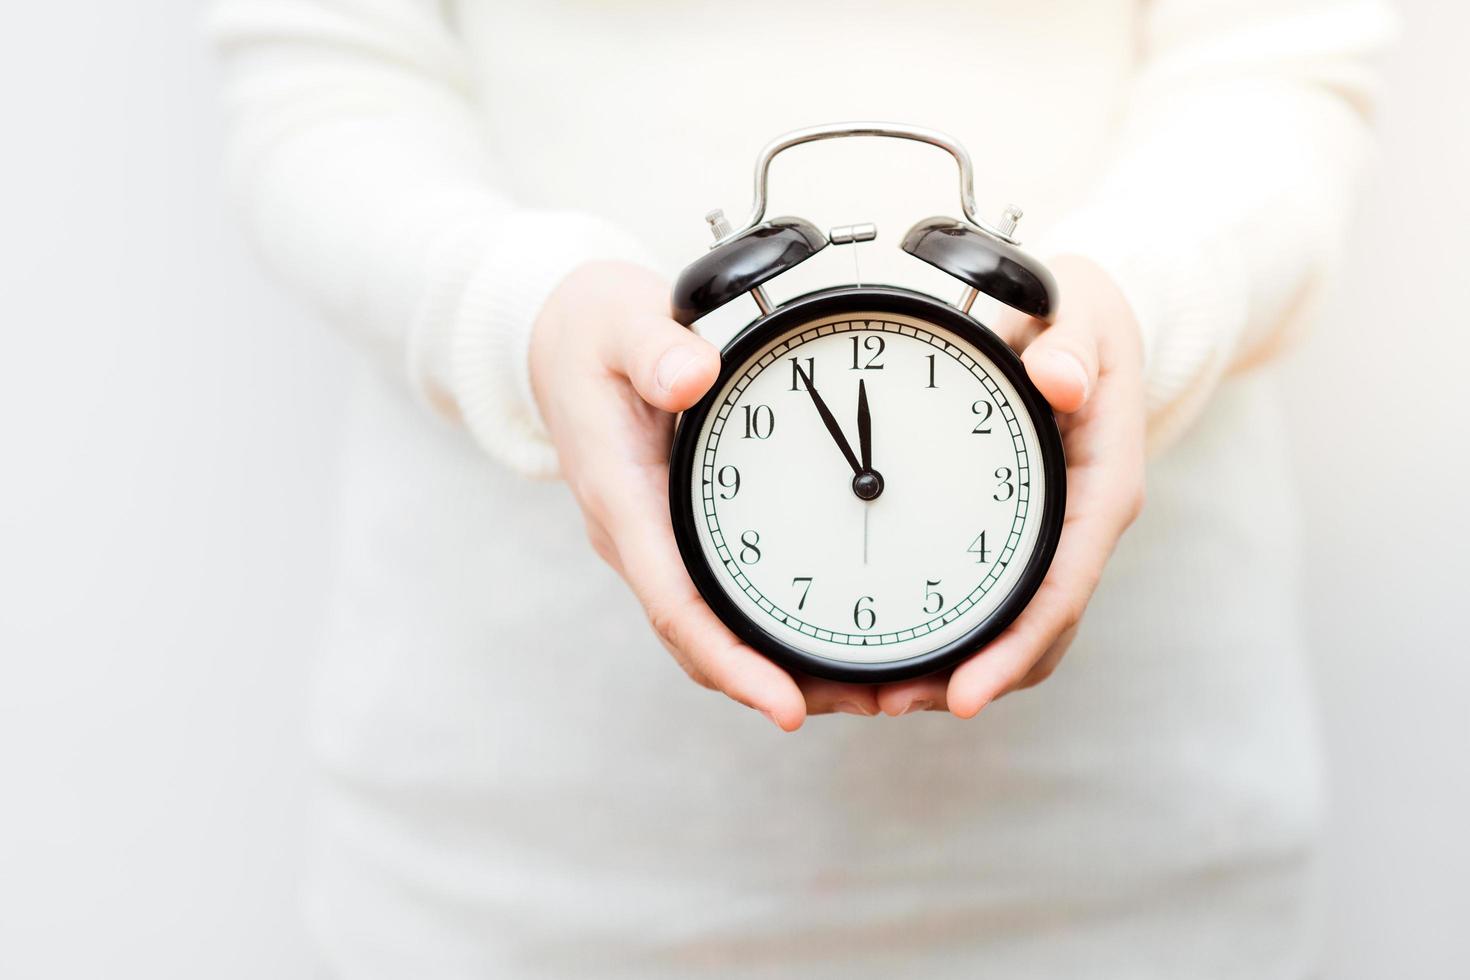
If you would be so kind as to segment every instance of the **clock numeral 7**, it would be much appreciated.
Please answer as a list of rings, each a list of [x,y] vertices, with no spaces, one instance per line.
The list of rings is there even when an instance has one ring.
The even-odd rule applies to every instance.
[[[770,407],[762,404],[753,407],[748,405],[742,406],[744,414],[745,430],[743,438],[755,438],[761,440],[770,438],[774,429],[774,413]]]
[[[810,592],[813,578],[809,576],[805,577],[794,577],[791,584],[794,588],[800,583],[804,583],[804,588],[798,603],[798,611],[804,609],[804,605]]]
[[[876,613],[870,606],[865,608],[864,603],[873,603],[873,596],[861,596],[855,604],[853,616],[856,628],[863,631],[868,631],[873,629],[876,623]]]
[[[871,334],[861,338],[856,334],[851,337],[852,349],[852,370],[883,370],[884,365],[878,361],[883,355],[886,345],[885,339],[881,335]],[[865,363],[860,363],[860,353],[866,353],[868,357]]]

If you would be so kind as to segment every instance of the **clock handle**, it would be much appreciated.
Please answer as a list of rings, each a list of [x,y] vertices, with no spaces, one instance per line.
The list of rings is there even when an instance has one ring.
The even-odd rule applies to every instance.
[[[973,189],[973,163],[964,147],[947,134],[937,130],[894,123],[874,122],[844,122],[811,127],[792,131],[775,138],[760,151],[755,168],[752,208],[744,223],[733,230],[720,229],[721,233],[711,247],[716,247],[757,227],[765,217],[769,168],[773,159],[785,150],[807,143],[837,138],[858,137],[879,137],[905,139],[936,146],[948,152],[958,163],[960,199],[965,220],[978,231],[1009,245],[1020,244],[1012,235],[1022,212],[1013,206],[1007,208],[999,225],[992,225],[977,216]]]

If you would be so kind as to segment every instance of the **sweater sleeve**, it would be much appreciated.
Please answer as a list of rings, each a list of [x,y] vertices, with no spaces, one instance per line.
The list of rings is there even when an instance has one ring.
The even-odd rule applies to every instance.
[[[1350,212],[1357,180],[1370,151],[1368,119],[1376,86],[1375,59],[1397,27],[1390,11],[1374,0],[1153,0],[1143,9],[1141,56],[1111,162],[1083,206],[1060,222],[1042,244],[1045,254],[1081,254],[1108,271],[1133,306],[1143,332],[1151,445],[1158,447],[1183,431],[1225,372],[1264,356],[1301,315],[1330,265]]]
[[[531,394],[526,357],[532,323],[550,291],[574,266],[591,259],[647,260],[635,239],[595,215],[519,208],[496,187],[465,53],[436,0],[222,0],[213,10],[210,30],[221,59],[231,125],[230,180],[253,237],[269,264],[443,414],[462,420],[472,437],[491,455],[526,475],[554,475],[557,460]]]

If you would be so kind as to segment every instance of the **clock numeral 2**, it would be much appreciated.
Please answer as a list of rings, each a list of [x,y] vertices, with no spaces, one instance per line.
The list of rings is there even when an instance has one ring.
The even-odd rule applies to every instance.
[[[794,587],[801,583],[805,585],[798,603],[798,611],[804,609],[804,605],[810,592],[813,579],[809,577],[796,577],[792,579],[792,586]]]
[[[991,434],[992,430],[987,424],[994,412],[994,406],[988,400],[978,400],[972,404],[972,413],[981,416],[972,430],[972,434]]]
[[[982,530],[967,549],[967,553],[979,554],[979,556],[975,563],[981,564],[989,562],[988,550],[986,542],[986,532]]]
[[[798,357],[792,356],[789,360],[792,366],[791,391],[801,390],[807,385],[801,379],[801,373]],[[806,357],[805,377],[814,385],[815,381],[815,374],[814,357]]]
[[[944,596],[933,588],[941,584],[941,580],[925,580],[925,597],[924,612],[931,614],[936,614],[944,608]],[[934,608],[930,609],[931,600]]]
[[[995,472],[995,477],[1001,481],[993,494],[993,499],[1004,502],[1009,500],[1016,494],[1016,486],[1012,481],[1014,477],[1012,470],[1006,467],[998,467]]]
[[[850,338],[852,345],[852,370],[884,370],[884,365],[878,362],[883,355],[886,345],[885,339],[881,336],[874,334],[868,334],[865,338],[854,335]],[[868,356],[866,362],[860,364],[860,355],[864,351]]]
[[[742,547],[739,553],[740,561],[746,565],[752,565],[760,561],[762,553],[758,546],[760,541],[759,534],[753,530],[748,530],[742,533],[740,540]]]
[[[774,429],[774,412],[768,405],[747,406],[742,406],[744,412],[745,430],[743,438],[754,438],[762,440],[770,438]]]
[[[727,465],[720,468],[716,475],[717,483],[729,492],[720,494],[721,499],[729,500],[734,498],[740,490],[741,480],[738,469],[732,465]]]
[[[856,628],[863,631],[868,631],[874,628],[876,621],[876,612],[870,607],[864,607],[864,603],[873,603],[873,596],[861,596],[855,604],[853,616]]]

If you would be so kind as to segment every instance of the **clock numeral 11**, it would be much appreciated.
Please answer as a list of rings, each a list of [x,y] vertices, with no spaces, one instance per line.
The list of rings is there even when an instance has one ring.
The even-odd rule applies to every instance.
[[[805,383],[801,381],[801,374],[798,357],[792,356],[789,360],[792,366],[790,391],[798,391],[805,387]],[[814,386],[815,383],[815,373],[814,357],[805,358],[806,365],[805,374]]]

